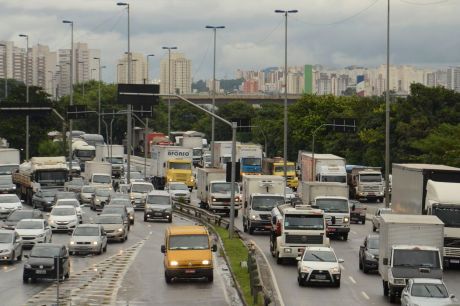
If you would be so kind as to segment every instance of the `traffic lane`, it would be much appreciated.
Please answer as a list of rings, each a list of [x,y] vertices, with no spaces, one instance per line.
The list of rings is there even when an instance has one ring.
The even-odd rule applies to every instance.
[[[164,280],[163,255],[160,250],[160,246],[164,243],[164,232],[171,224],[163,222],[149,222],[151,231],[148,239],[125,276],[117,298],[117,305],[128,305],[129,303],[149,305],[155,300],[155,304],[162,305],[229,305],[226,294],[226,288],[223,280],[219,272],[219,268],[216,264],[216,260],[214,259],[215,266],[214,271],[214,283],[209,283],[202,280],[194,280],[178,281],[168,285]],[[173,221],[173,225],[193,225],[193,222],[174,214]]]

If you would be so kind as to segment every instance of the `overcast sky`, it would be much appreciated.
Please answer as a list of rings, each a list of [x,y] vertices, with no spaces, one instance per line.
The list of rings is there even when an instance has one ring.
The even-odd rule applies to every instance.
[[[233,78],[237,69],[256,70],[274,66],[282,66],[284,62],[284,18],[282,14],[275,14],[274,9],[297,9],[299,13],[288,16],[288,65],[321,64],[330,67],[341,67],[352,65],[377,66],[385,62],[386,30],[386,0],[172,0],[134,0],[129,2],[131,13],[131,48],[133,52],[152,53],[156,55],[151,61],[151,78],[159,78],[159,61],[166,53],[161,46],[177,46],[192,62],[192,75],[194,80],[212,78],[213,42],[212,30],[205,29],[205,25],[223,25],[227,28],[217,31],[217,78]],[[0,0],[0,40],[12,40],[19,45],[25,42],[18,37],[19,33],[30,34],[30,44],[40,43],[49,45],[51,49],[70,48],[70,26],[61,23],[63,19],[73,20],[75,24],[75,41],[88,43],[90,48],[101,49],[102,64],[108,66],[102,77],[108,81],[114,81],[116,61],[126,49],[126,10],[110,0]],[[443,67],[460,64],[460,0],[391,0],[391,64],[411,64],[423,67]]]

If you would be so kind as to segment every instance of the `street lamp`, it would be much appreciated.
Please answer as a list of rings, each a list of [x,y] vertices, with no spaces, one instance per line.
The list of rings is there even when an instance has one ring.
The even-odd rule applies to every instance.
[[[390,154],[390,146],[389,142],[390,132],[390,104],[389,81],[389,73],[390,67],[389,69],[390,59],[389,60],[390,52],[390,0],[387,0],[387,44],[386,75],[387,80],[386,85],[386,110],[385,115],[386,113],[385,120],[385,206],[389,207],[390,203],[389,192],[389,188]]]
[[[176,50],[177,48],[176,46],[166,47],[168,46],[163,46],[162,49],[168,50],[168,96],[168,137],[170,141],[171,139],[171,108],[170,97],[169,95],[171,95],[171,50]]]
[[[226,27],[224,26],[212,26],[208,25],[204,27],[207,29],[212,29],[213,31],[214,43],[214,48],[213,67],[213,71],[212,92],[212,110],[211,110],[214,114],[215,110],[215,106],[216,84],[216,79],[215,75],[216,67],[216,35],[217,29],[223,29]],[[214,149],[215,129],[215,118],[216,117],[212,116],[211,138],[211,162],[214,163]]]
[[[77,64],[81,64],[82,66],[82,75],[81,79],[82,81],[82,90],[83,102],[85,99],[85,81],[84,77],[85,63],[84,61],[77,61]],[[80,77],[77,78],[80,80]],[[77,82],[78,84],[78,81]]]
[[[70,24],[71,28],[71,38],[70,59],[70,63],[69,76],[70,82],[69,80],[70,86],[70,100],[69,104],[73,106],[73,78],[74,56],[74,48],[73,44],[74,44],[73,38],[74,26],[74,22],[69,20],[63,20],[62,22],[65,24]],[[69,164],[69,170],[71,169],[72,153],[72,128],[73,120],[69,118],[69,150],[68,154]]]
[[[284,154],[283,152],[284,158],[284,176],[286,182],[287,180],[287,141],[288,127],[287,104],[287,76],[288,72],[287,63],[287,26],[288,14],[298,13],[298,10],[275,10],[275,13],[279,13],[284,14],[285,18],[285,58],[284,85],[285,94],[284,103]],[[284,190],[284,194],[285,196],[285,192]]]
[[[29,103],[29,82],[28,78],[29,72],[28,74],[29,58],[28,54],[29,52],[29,36],[25,34],[20,34],[19,37],[27,38],[26,39],[26,70],[25,74],[26,92],[26,103]],[[26,118],[26,160],[29,160],[29,115],[27,115]]]
[[[152,54],[148,54],[146,57],[147,61],[147,67],[146,80],[145,84],[146,82],[148,85],[149,81],[149,59],[150,57],[154,57],[156,55]]]
[[[7,99],[8,95],[7,75],[7,45],[5,44],[0,44],[1,47],[4,47],[5,52],[4,63],[4,70],[5,92],[5,100]]]
[[[120,63],[118,64],[117,65],[117,85],[119,82],[119,68],[120,66],[124,66],[124,64]]]
[[[98,134],[101,134],[101,59],[98,57],[93,57],[93,59],[98,61],[99,76],[98,77],[99,81],[98,90]],[[118,70],[117,68],[117,72],[118,74]]]

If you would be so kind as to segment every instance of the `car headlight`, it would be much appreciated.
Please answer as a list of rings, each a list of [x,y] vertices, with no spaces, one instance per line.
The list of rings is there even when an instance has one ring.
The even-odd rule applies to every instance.
[[[287,253],[291,253],[292,252],[291,248],[284,248],[284,252]]]
[[[306,266],[302,266],[301,268],[301,272],[305,273],[309,273],[313,270],[311,269],[310,268]]]
[[[45,237],[45,233],[42,233],[37,236],[38,237],[40,238]]]
[[[240,201],[240,198],[239,197],[235,197],[235,200],[233,201],[238,202]]]
[[[178,266],[178,262],[176,261],[170,261],[170,265],[173,266]]]
[[[331,273],[340,273],[341,272],[339,267],[335,267],[331,269]]]
[[[251,215],[251,219],[256,220],[260,219],[259,215]]]
[[[94,242],[91,244],[96,245],[98,244],[98,241],[92,241]]]
[[[119,228],[118,231],[121,232],[123,231],[123,228]]]
[[[371,260],[375,259],[375,255],[374,255],[370,253],[366,252],[365,255],[366,259]]]
[[[133,200],[135,199],[135,196],[134,195],[130,195],[130,199]]]
[[[75,243],[76,242],[71,240],[70,243],[70,245],[74,245]]]
[[[211,199],[213,200],[211,201],[216,202],[216,199],[214,198]]]
[[[344,217],[343,219],[343,223],[348,223],[349,222],[349,218],[348,217]]]
[[[100,199],[96,199],[96,202],[100,202]]]
[[[203,260],[202,263],[204,265],[209,265],[210,263],[210,261],[208,260]]]
[[[129,219],[134,219],[134,216],[133,215],[129,215]]]
[[[50,224],[55,224],[55,221],[52,219],[50,219],[48,220]]]

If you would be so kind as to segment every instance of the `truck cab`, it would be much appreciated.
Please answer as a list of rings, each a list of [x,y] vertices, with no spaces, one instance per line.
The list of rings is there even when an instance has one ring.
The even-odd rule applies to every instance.
[[[344,240],[348,240],[348,234],[350,230],[350,210],[347,198],[343,197],[329,196],[319,196],[315,198],[314,203],[312,207],[320,209],[324,211],[327,225],[327,236],[340,236]]]
[[[207,208],[212,211],[226,212],[229,216],[230,212],[231,198],[231,183],[224,181],[211,181],[208,186],[206,186],[208,192],[207,195]],[[239,216],[238,215],[238,211],[241,206],[241,198],[239,185],[235,182],[234,188],[235,190],[235,201],[234,199],[235,207],[235,217]]]
[[[103,188],[112,189],[112,179],[111,175],[103,173],[93,173],[90,180],[90,185],[99,188]]]
[[[271,210],[276,206],[285,202],[284,194],[270,194],[254,193],[249,196],[249,201],[245,202],[244,207],[244,213],[243,224],[244,232],[248,232],[253,235],[254,230],[271,230]]]
[[[352,169],[350,187],[350,196],[358,200],[363,199],[375,199],[383,201],[384,195],[384,186],[382,174],[379,168],[356,168]]]
[[[345,167],[341,166],[337,166],[323,165],[325,166],[321,166],[317,167],[316,181],[323,182],[345,183],[347,182],[347,176]]]
[[[295,163],[293,162],[287,162],[286,164],[287,186],[293,189],[293,190],[297,190],[299,183],[298,178],[296,174]],[[273,165],[273,169],[271,174],[284,177],[284,164],[283,160],[278,162],[274,162]]]
[[[166,178],[167,182],[182,182],[186,184],[190,188],[188,189],[193,189],[195,186],[195,178],[192,172],[192,163],[190,160],[180,159],[171,159],[166,162]]]

